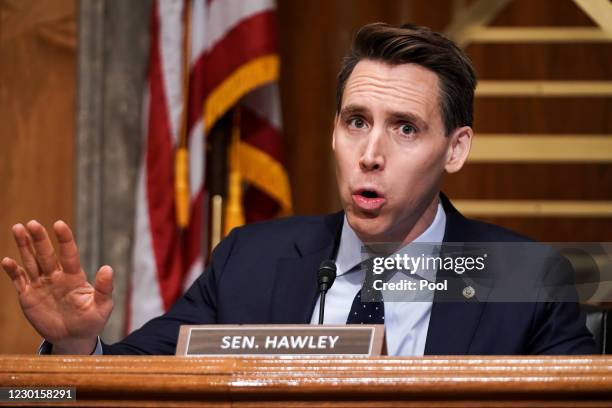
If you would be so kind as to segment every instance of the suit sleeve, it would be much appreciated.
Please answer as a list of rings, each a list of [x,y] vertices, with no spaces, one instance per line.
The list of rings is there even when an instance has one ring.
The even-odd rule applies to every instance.
[[[217,324],[217,283],[231,253],[237,238],[237,232],[235,228],[227,238],[223,240],[213,252],[212,259],[209,265],[204,272],[189,289],[172,307],[167,313],[151,320],[141,328],[135,331],[121,341],[112,345],[102,344],[103,354],[108,355],[140,354],[155,355],[171,355],[175,353],[179,330],[181,325],[190,324]]]
[[[545,279],[547,290],[542,300],[536,304],[532,326],[532,334],[529,346],[529,354],[556,355],[576,355],[599,354],[592,335],[586,326],[586,313],[580,309],[578,296],[574,284],[574,272],[572,266],[566,259],[559,255],[555,260],[554,266],[550,268]]]

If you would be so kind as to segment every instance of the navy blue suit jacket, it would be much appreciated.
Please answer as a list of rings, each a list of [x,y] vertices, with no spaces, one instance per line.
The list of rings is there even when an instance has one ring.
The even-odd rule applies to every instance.
[[[174,354],[180,325],[187,324],[309,324],[318,295],[316,280],[318,267],[323,260],[334,257],[335,243],[341,231],[344,213],[340,212],[326,216],[294,217],[250,225],[233,230],[215,249],[210,265],[187,292],[166,314],[152,320],[120,342],[112,345],[103,344],[104,354]],[[424,354],[433,355],[596,354],[595,344],[585,325],[585,318],[575,303],[539,302],[507,303],[483,302],[439,302],[434,298]],[[464,218],[446,198],[442,197],[447,219],[444,242],[520,242],[526,239],[503,228]]]

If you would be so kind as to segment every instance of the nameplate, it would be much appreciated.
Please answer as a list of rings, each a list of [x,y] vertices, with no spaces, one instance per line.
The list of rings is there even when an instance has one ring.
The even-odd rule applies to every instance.
[[[248,356],[271,355],[293,355],[310,356],[317,355],[340,356],[380,356],[383,350],[384,340],[384,325],[227,325],[183,325],[180,329],[176,352],[176,356]]]

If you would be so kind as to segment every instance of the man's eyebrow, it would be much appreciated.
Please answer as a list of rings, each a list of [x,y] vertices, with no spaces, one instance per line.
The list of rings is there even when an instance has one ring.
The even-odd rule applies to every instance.
[[[341,109],[340,114],[340,116],[349,116],[359,114],[363,115],[364,114],[368,111],[365,107],[359,105],[351,104],[350,104]]]

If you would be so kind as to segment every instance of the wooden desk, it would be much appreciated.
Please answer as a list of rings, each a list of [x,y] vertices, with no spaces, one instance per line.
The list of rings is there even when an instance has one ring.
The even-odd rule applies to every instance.
[[[77,401],[74,406],[134,407],[138,406],[191,407],[214,406],[321,406],[346,407],[363,406],[452,406],[571,407],[576,406],[593,407],[612,406],[612,357],[597,356],[577,357],[492,357],[358,358],[217,358],[131,357],[109,356],[105,357],[3,356],[0,360],[0,387],[40,386],[77,387]],[[39,407],[45,404],[30,404]]]

